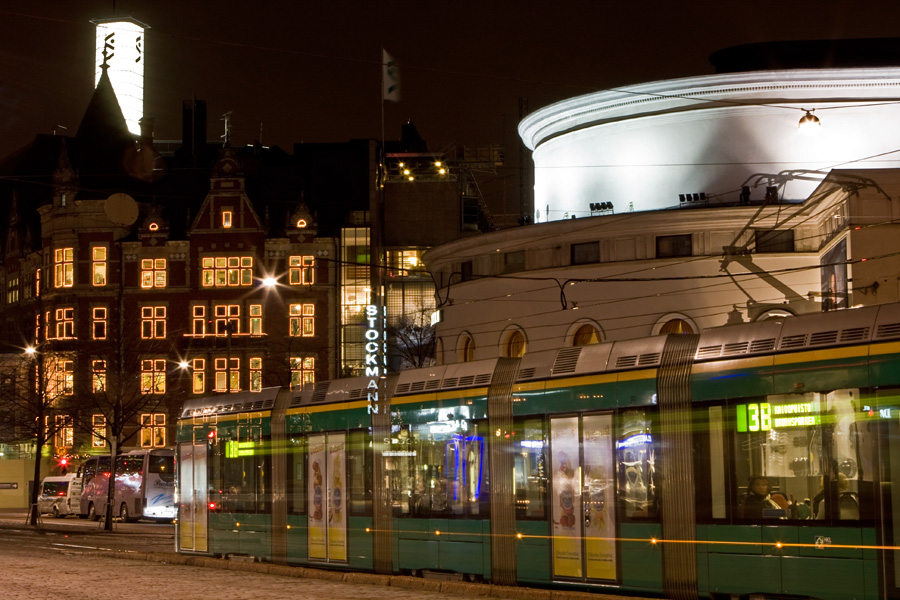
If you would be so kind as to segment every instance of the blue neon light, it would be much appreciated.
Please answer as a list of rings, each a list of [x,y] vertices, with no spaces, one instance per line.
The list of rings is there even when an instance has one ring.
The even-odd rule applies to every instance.
[[[482,480],[484,460],[483,462],[484,441],[482,436],[474,436],[464,437],[460,435],[454,435],[452,439],[446,442],[447,451],[445,453],[445,472],[449,473],[449,462],[448,462],[450,451],[454,452],[456,456],[454,474],[453,472],[454,492],[453,499],[455,502],[459,501],[458,492],[460,488],[460,473],[464,471],[464,465],[467,447],[469,443],[477,443],[478,447],[479,467],[474,499],[478,500],[480,496],[480,488]],[[463,475],[463,486],[465,483],[465,479]]]

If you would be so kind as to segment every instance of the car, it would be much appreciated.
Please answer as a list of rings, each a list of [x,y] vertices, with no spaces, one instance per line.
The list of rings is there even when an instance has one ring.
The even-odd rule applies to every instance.
[[[73,506],[72,497],[72,481],[78,476],[74,473],[58,476],[47,476],[42,480],[38,500],[38,509],[41,514],[48,514],[58,518],[63,518],[68,515],[77,513],[77,507]]]

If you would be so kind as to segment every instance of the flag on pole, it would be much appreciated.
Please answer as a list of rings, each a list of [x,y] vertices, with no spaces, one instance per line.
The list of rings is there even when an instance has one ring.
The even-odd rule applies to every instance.
[[[397,102],[400,100],[399,83],[399,70],[397,65],[393,58],[383,49],[383,99],[387,101]]]

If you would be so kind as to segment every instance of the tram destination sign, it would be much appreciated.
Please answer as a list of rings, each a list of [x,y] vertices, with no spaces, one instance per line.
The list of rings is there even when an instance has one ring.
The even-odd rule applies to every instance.
[[[788,428],[813,426],[821,424],[822,416],[818,411],[818,405],[809,401],[790,404],[782,404],[760,403],[744,404],[736,406],[736,428],[738,432],[760,432]]]

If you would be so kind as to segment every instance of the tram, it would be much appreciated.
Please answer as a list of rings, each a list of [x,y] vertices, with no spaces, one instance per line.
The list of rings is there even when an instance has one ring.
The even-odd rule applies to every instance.
[[[892,486],[900,477],[900,303],[713,328],[698,335],[668,335],[406,371],[386,376],[373,395],[371,377],[318,382],[308,391],[275,388],[188,400],[177,423],[178,552],[217,556],[243,555],[277,563],[349,570],[422,575],[433,573],[500,584],[680,598],[812,598],[834,600],[900,597],[900,523],[891,518],[900,501]]]

